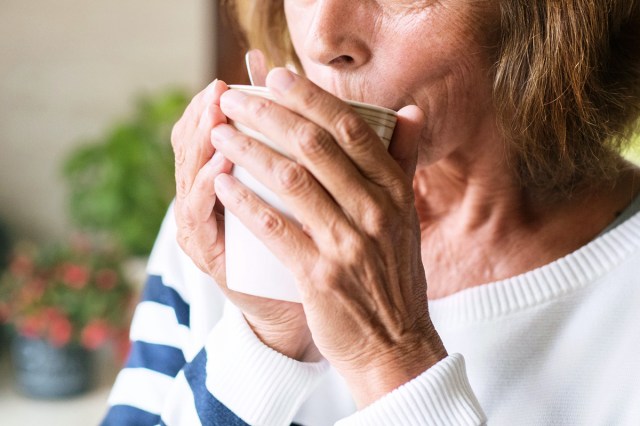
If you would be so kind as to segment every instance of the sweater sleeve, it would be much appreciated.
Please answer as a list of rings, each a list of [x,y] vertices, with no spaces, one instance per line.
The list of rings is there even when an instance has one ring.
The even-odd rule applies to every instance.
[[[140,301],[136,308],[130,331],[131,350],[126,364],[117,376],[108,401],[109,409],[102,422],[103,426],[152,425],[223,425],[227,426],[262,425],[289,425],[294,415],[320,379],[327,367],[326,363],[309,364],[296,362],[268,348],[258,339],[247,324],[241,312],[229,303],[222,318],[216,324],[210,317],[206,322],[213,324],[203,333],[202,317],[191,324],[194,307],[190,305],[187,281],[193,280],[195,267],[181,251],[175,239],[175,223],[171,209],[163,224],[150,259],[149,275]],[[207,299],[207,310],[220,302]]]
[[[103,425],[153,425],[157,424],[178,425],[222,425],[229,426],[260,425],[288,425],[328,368],[326,361],[315,363],[301,363],[286,357],[264,345],[251,330],[240,311],[229,303],[222,318],[211,331],[204,346],[190,362],[186,362],[180,350],[169,345],[135,341],[129,360],[117,379],[109,401],[111,406]],[[156,317],[141,311],[139,305],[134,322],[143,321],[164,336],[168,330]],[[149,315],[148,319],[141,320],[143,314]]]
[[[207,361],[201,376],[205,378],[205,385],[207,390],[217,402],[221,403],[249,425],[290,425],[294,416],[322,378],[329,367],[327,362],[307,363],[299,362],[283,355],[263,344],[253,332],[246,322],[241,312],[231,304],[227,303],[223,317],[210,334],[205,345]]]
[[[367,407],[336,423],[336,426],[381,426],[393,424],[412,425],[481,425],[486,424],[486,417],[470,386],[467,376],[464,359],[460,354],[451,354],[416,378],[394,390]]]
[[[130,331],[131,347],[128,359],[124,367],[117,376],[108,401],[110,407],[102,425],[154,425],[159,422],[164,400],[176,377],[186,364],[183,348],[189,331],[189,306],[175,290],[164,283],[161,276],[149,275],[141,300],[136,308]]]

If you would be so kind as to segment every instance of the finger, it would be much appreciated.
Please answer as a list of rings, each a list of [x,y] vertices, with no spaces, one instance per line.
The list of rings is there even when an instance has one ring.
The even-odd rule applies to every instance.
[[[221,279],[221,273],[225,268],[220,266],[224,264],[224,260],[219,257],[224,255],[224,222],[218,222],[213,214],[206,221],[199,224],[197,230],[191,234],[191,238],[189,242],[191,246],[188,253],[191,257],[196,259],[201,269],[214,277],[219,284],[223,284],[224,279]]]
[[[340,206],[351,215],[356,215],[362,208],[362,201],[370,197],[369,191],[371,186],[353,162],[340,148],[329,133],[315,124],[279,104],[258,96],[250,96],[235,90],[230,90],[221,97],[221,108],[228,117],[264,134],[270,141],[278,141],[277,149],[288,153],[300,162],[331,195]],[[225,126],[219,126],[222,130]]]
[[[175,125],[172,131],[172,143],[176,152],[176,164],[182,164],[184,159],[184,148],[180,142],[190,139],[198,126],[203,112],[205,108],[213,98],[216,92],[216,86],[219,86],[219,81],[216,79],[205,88],[193,97],[180,118]]]
[[[417,165],[418,147],[425,124],[426,117],[422,109],[414,105],[410,105],[405,107],[398,111],[396,127],[389,148],[389,153],[395,160],[408,178],[413,179]]]
[[[209,123],[212,118],[222,118],[213,112],[206,114],[207,107],[215,106],[219,108],[221,95],[228,90],[227,84],[223,81],[219,80],[215,80],[205,91],[202,96],[199,108],[200,113],[198,122],[198,126],[204,118],[205,122],[205,125]]]
[[[196,175],[201,167],[212,157],[214,150],[210,142],[210,131],[213,126],[222,122],[226,122],[226,118],[219,107],[219,98],[228,88],[224,82],[216,80],[200,98],[200,116],[195,123],[195,130],[189,135],[185,133],[180,140],[173,142],[176,159],[176,174],[177,194],[179,198],[185,198],[191,189]]]
[[[215,87],[220,80],[216,79],[194,96],[192,100],[187,107],[181,118],[184,123],[191,126],[196,127],[198,123],[205,105],[209,103],[208,101],[213,98]]]
[[[204,89],[195,95],[184,111],[181,117],[173,127],[171,135],[171,140],[175,161],[175,172],[177,195],[177,199],[184,198],[188,193],[191,184],[191,180],[183,167],[186,157],[189,145],[187,142],[191,140],[196,132],[202,112],[203,98],[212,94],[218,80],[216,79]]]
[[[284,68],[276,68],[270,72],[267,78],[267,85],[275,96],[277,102],[320,126],[331,134],[340,147],[362,172],[366,177],[382,186],[386,186],[390,180],[397,178],[400,168],[390,157],[380,139],[366,122],[345,102],[325,91],[307,79],[301,77]]]
[[[189,209],[190,209],[195,220],[204,222],[212,215],[216,200],[216,196],[214,186],[214,180],[216,176],[222,173],[229,173],[232,168],[232,163],[227,159],[220,152],[216,152],[213,156],[198,172],[191,190],[186,200]]]
[[[228,174],[221,174],[215,180],[215,191],[227,210],[234,214],[257,238],[261,240],[274,255],[297,277],[302,277],[317,256],[317,252],[314,244],[304,232],[281,214],[263,201],[245,186]]]
[[[335,241],[345,234],[349,225],[341,209],[304,167],[272,149],[264,144],[237,131],[233,126],[222,124],[214,128],[212,132],[212,138],[216,148],[231,160],[236,165],[245,169],[255,178],[276,194],[290,210],[296,220],[305,226],[312,238],[319,242]]]

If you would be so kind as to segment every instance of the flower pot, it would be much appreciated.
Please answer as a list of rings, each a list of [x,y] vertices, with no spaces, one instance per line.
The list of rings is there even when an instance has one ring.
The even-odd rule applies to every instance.
[[[12,358],[15,369],[17,385],[24,394],[37,398],[62,398],[77,395],[89,389],[92,375],[92,361],[90,352],[77,345],[68,345],[58,348],[41,339],[30,339],[17,335],[12,342]]]

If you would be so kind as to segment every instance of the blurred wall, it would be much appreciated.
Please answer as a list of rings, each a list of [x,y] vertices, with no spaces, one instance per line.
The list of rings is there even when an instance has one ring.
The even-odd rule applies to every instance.
[[[70,227],[65,215],[65,189],[60,175],[60,163],[70,149],[81,140],[99,135],[115,119],[125,117],[131,110],[135,95],[177,85],[193,92],[205,85],[212,71],[215,46],[210,26],[215,22],[209,0],[181,0],[61,0],[54,2],[31,0],[1,0],[0,6],[0,219],[7,222],[14,235],[40,240],[66,234]]]

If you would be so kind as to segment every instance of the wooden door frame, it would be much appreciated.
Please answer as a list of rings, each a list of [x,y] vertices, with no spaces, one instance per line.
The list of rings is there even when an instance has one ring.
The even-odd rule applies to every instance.
[[[215,55],[210,55],[211,59],[209,67],[212,78],[218,78],[230,84],[248,84],[249,82],[244,62],[244,54],[246,50],[246,45],[239,29],[227,8],[224,0],[210,0],[211,13],[208,15],[214,17],[212,26],[211,24],[210,38],[215,44],[214,50]]]

